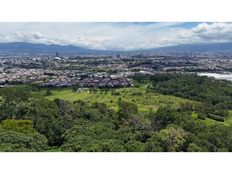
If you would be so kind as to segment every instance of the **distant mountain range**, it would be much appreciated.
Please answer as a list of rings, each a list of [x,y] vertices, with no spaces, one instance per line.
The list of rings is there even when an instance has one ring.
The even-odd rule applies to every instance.
[[[189,53],[213,53],[232,54],[232,43],[225,43],[203,44],[188,44],[172,46],[157,48],[144,50],[128,51],[115,51],[111,50],[107,51],[103,50],[96,50],[80,47],[74,46],[68,45],[70,46],[53,45],[39,44],[20,42],[14,42],[10,43],[0,43],[0,54],[8,54],[12,55],[23,54],[35,55],[40,54],[46,54],[53,55],[57,52],[61,54],[71,54],[69,55],[87,54],[91,55],[95,54],[100,55],[104,54],[106,55],[118,53],[123,54],[152,54],[159,53],[157,54],[168,53],[178,54]]]
[[[232,43],[212,43],[208,44],[187,44],[172,46],[165,47],[152,49],[146,51],[156,52],[163,53],[161,52],[172,53],[215,53],[232,54]]]
[[[71,54],[69,55],[78,54],[102,54],[106,53],[108,54],[111,52],[109,51],[105,51],[89,49],[75,46],[67,45],[69,46],[64,46],[52,44],[52,45],[40,44],[21,42],[12,42],[10,43],[0,43],[0,54],[10,54],[14,55],[21,54],[38,55],[39,54],[41,55],[46,54],[51,55],[55,55],[56,52],[63,54]]]

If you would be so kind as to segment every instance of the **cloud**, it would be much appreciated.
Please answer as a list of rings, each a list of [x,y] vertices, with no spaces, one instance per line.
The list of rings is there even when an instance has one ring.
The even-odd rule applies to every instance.
[[[40,33],[36,32],[37,33],[31,33],[15,32],[11,32],[13,33],[4,34],[0,34],[0,38],[1,42],[24,42],[41,43],[45,43],[50,44],[48,43],[52,41],[53,40],[50,40],[45,37]]]
[[[186,23],[0,23],[0,42],[25,42],[49,44],[70,45],[80,46],[89,48],[98,49],[130,50],[139,49],[146,49],[167,46],[182,44],[203,43],[232,42],[232,23],[202,23],[196,24],[192,28],[184,27]]]
[[[2,43],[9,42],[27,42],[32,43],[51,44],[68,45],[72,45],[86,47],[94,48],[96,47],[101,48],[101,47],[103,44],[103,42],[107,41],[108,38],[106,37],[96,37],[78,36],[74,36],[69,38],[63,37],[47,37],[42,34],[38,32],[33,33],[15,32],[11,32],[13,33],[4,34],[0,34],[0,42],[4,42]]]
[[[197,37],[199,37],[202,41],[207,42],[231,42],[232,40],[232,23],[213,23],[211,24],[204,23],[200,24],[196,27],[192,29],[193,34]]]

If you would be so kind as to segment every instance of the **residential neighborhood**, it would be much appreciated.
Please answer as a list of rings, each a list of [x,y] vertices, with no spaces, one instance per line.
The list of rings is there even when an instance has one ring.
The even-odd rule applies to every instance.
[[[124,87],[133,86],[132,78],[134,75],[139,73],[144,74],[154,74],[162,72],[184,72],[195,73],[202,72],[223,73],[232,71],[232,60],[230,56],[214,55],[135,55],[97,56],[62,56],[58,57],[57,54],[53,56],[14,56],[15,57],[3,56],[0,57],[0,85],[19,84],[38,84],[44,87],[68,87],[77,85],[81,87],[98,87],[102,88],[107,87],[111,88],[116,87]]]

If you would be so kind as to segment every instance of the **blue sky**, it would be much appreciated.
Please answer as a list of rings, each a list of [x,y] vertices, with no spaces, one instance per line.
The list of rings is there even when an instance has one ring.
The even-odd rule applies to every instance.
[[[135,22],[127,23],[129,22],[114,22],[110,23],[98,22],[99,23],[91,22],[85,23],[81,22],[63,23],[54,23],[50,22],[40,23],[24,23],[21,22],[17,23],[0,23],[0,42],[24,42],[50,44],[72,45],[95,49],[112,50],[128,50],[145,49],[168,46],[183,44],[206,43],[232,42],[232,23],[211,23],[193,22],[189,23],[177,22]]]
[[[201,23],[197,22],[185,22],[187,23],[183,23],[178,26],[180,27],[184,27],[182,28],[190,29],[197,26],[197,25]]]

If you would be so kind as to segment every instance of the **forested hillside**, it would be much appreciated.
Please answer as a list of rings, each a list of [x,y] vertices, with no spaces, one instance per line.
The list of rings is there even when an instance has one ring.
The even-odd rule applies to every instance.
[[[168,73],[149,76],[137,76],[134,78],[135,86],[130,88],[110,89],[80,89],[76,87],[72,89],[65,89],[41,88],[35,85],[25,86],[17,86],[0,89],[1,100],[0,105],[0,151],[35,151],[100,152],[203,152],[211,152],[232,151],[232,117],[231,113],[232,105],[232,92],[231,83],[227,81],[221,81],[205,77],[200,77],[196,75]]]

